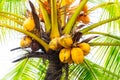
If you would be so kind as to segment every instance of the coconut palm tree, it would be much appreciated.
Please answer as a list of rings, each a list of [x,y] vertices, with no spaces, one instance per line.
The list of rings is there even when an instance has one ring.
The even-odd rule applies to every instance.
[[[8,32],[17,33],[13,31],[17,31],[24,34],[23,39],[25,42],[26,37],[30,39],[30,43],[26,46],[23,42],[21,46],[11,50],[11,51],[18,50],[24,50],[25,54],[20,58],[12,62],[18,62],[13,70],[6,75],[2,80],[58,80],[120,80],[120,56],[120,36],[119,38],[120,26],[119,21],[120,17],[119,15],[120,11],[119,9],[120,5],[118,0],[98,0],[100,1],[92,0],[79,0],[75,5],[73,4],[75,0],[36,0],[32,1],[20,0],[0,0],[0,26],[1,32],[4,31],[3,37],[8,34],[4,32]],[[75,48],[80,46],[77,45],[82,43],[86,43],[86,44],[90,45],[91,49],[88,55],[82,55],[86,52],[80,48],[81,52],[78,56],[71,54],[79,54],[72,51],[74,47]],[[67,48],[70,50],[70,54],[72,62],[65,58],[69,56],[64,55],[60,55],[61,50]],[[59,42],[63,39],[67,37],[65,36],[68,35],[68,40],[67,40],[65,44]],[[25,26],[28,19],[32,19],[27,26]],[[76,58],[81,54],[84,58]],[[72,42],[69,42],[69,39],[73,39]],[[62,60],[59,56],[63,56]],[[96,11],[101,11],[97,14]],[[25,5],[25,4],[27,4],[27,9]]]

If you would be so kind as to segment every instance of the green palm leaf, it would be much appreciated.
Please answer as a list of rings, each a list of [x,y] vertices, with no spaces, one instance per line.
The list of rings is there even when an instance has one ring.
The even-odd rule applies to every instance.
[[[24,80],[25,79],[29,80],[42,79],[40,80],[44,79],[45,75],[45,72],[47,68],[47,65],[44,65],[48,63],[48,62],[43,63],[42,59],[26,59],[20,62],[16,65],[16,69],[15,67],[11,72],[12,73],[7,74],[3,79],[4,80],[8,79],[17,80],[22,80],[20,79]]]

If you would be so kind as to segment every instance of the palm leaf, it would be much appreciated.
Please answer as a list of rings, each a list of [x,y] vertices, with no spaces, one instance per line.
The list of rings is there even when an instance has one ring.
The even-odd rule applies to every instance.
[[[44,65],[48,63],[48,62],[43,63],[42,59],[26,59],[20,62],[16,65],[16,69],[15,67],[11,72],[12,73],[7,74],[3,79],[4,80],[9,79],[13,79],[15,80],[18,79],[16,80],[23,79],[33,80],[42,78],[42,80],[45,76],[45,72],[47,67],[47,65]]]

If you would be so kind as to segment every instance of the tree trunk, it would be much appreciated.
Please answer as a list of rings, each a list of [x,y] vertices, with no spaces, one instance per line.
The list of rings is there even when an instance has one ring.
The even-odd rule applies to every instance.
[[[46,74],[45,80],[60,80],[62,75],[62,70],[63,64],[60,62],[58,52],[57,53],[53,53],[50,55],[49,64]]]

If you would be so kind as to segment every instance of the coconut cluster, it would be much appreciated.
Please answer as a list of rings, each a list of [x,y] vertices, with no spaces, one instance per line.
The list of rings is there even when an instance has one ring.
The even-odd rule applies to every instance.
[[[63,36],[52,39],[49,44],[49,48],[53,50],[60,50],[59,54],[59,58],[61,62],[66,63],[73,63],[73,62],[77,64],[79,64],[83,62],[84,58],[84,56],[86,56],[90,51],[90,45],[89,44],[84,42],[80,43],[74,43],[72,37],[69,35],[63,35]]]

